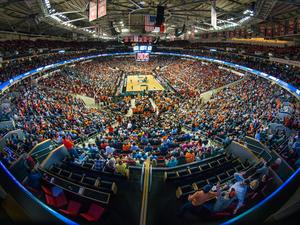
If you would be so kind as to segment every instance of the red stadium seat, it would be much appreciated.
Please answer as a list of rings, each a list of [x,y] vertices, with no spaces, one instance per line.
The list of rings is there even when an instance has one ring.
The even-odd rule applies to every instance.
[[[96,205],[97,204],[92,203],[88,211],[89,212],[83,213],[81,213],[80,216],[87,220],[87,221],[92,222],[98,221],[104,212],[105,209],[100,206]]]
[[[55,202],[55,206],[56,208],[60,208],[68,204],[68,201],[64,193],[61,193],[58,197],[54,198]]]
[[[56,202],[55,204],[55,200],[53,196],[46,194],[45,197],[47,205],[51,206],[55,206]]]
[[[48,195],[52,196],[52,192],[50,188],[43,186],[41,187],[43,191],[46,195]]]
[[[67,209],[63,210],[65,209],[59,209],[59,211],[67,215],[73,216],[77,216],[81,207],[81,204],[75,201],[73,201],[71,200],[68,205]]]

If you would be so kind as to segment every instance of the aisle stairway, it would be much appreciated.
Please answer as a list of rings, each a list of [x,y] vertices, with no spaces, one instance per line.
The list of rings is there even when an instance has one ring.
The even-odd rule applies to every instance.
[[[153,99],[151,98],[149,98],[149,100],[153,108],[157,115],[159,114],[159,111]]]

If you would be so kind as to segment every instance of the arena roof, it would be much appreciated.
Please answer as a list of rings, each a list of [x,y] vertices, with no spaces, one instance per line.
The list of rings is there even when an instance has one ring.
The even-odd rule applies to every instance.
[[[89,0],[2,0],[0,3],[0,15],[2,19],[0,25],[2,31],[19,32],[41,35],[50,35],[68,37],[72,37],[74,33],[78,33],[74,36],[96,37],[109,38],[115,37],[112,28],[122,35],[128,35],[128,32],[139,34],[143,33],[143,22],[137,23],[133,21],[143,21],[143,15],[156,15],[156,6],[161,5],[165,7],[165,13],[166,33],[161,36],[173,34],[176,28],[181,29],[184,23],[187,31],[192,29],[196,30],[196,35],[200,33],[212,30],[211,22],[211,0],[146,0],[142,1],[138,0],[107,0],[107,15],[90,23],[88,19]],[[266,20],[274,21],[289,18],[300,14],[300,3],[295,0],[280,1],[276,0],[216,0],[217,21],[219,27],[227,28],[226,25],[235,24],[242,26],[260,22]],[[247,16],[252,17],[245,22],[238,23]]]

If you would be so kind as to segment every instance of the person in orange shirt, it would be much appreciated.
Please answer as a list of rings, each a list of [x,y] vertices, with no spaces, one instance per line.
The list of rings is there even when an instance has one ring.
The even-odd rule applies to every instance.
[[[122,147],[122,150],[125,151],[129,151],[131,147],[130,143],[124,143]]]
[[[197,191],[193,194],[188,196],[188,202],[183,205],[180,210],[179,215],[183,215],[186,211],[195,211],[195,209],[199,209],[205,203],[217,197],[217,192],[213,192],[211,191],[212,185],[210,184],[206,184],[202,189]]]
[[[195,153],[190,150],[188,152],[187,151],[185,155],[186,163],[190,163],[194,161],[195,159]]]

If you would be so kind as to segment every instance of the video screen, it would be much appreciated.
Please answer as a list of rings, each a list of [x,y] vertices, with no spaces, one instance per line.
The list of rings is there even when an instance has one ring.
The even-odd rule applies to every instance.
[[[139,52],[141,53],[136,53],[136,61],[149,61],[149,53],[143,53]]]
[[[133,46],[133,51],[136,52],[151,52],[152,50],[152,46],[150,45],[137,45]]]

